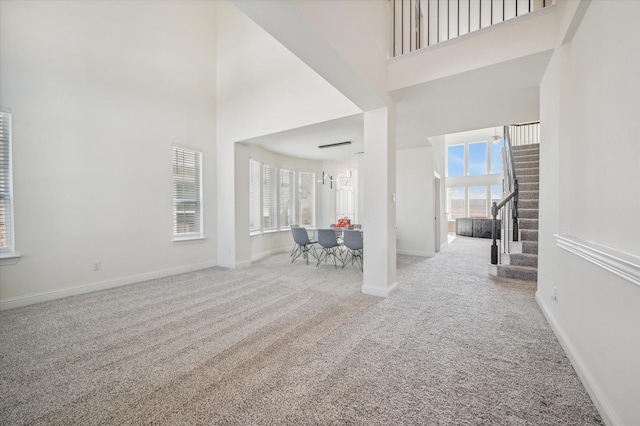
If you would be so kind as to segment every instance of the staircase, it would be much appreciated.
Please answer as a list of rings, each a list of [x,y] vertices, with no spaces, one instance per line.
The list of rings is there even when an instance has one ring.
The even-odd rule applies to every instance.
[[[511,243],[511,253],[507,255],[503,254],[503,264],[497,266],[497,275],[501,277],[530,281],[537,281],[538,241],[538,214],[539,192],[539,144],[532,144],[512,147],[514,167],[519,189],[518,196],[518,221],[520,233],[520,241]]]

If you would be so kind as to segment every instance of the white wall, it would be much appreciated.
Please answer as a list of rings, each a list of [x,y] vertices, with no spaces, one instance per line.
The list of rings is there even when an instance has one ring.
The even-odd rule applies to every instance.
[[[421,256],[431,256],[435,255],[434,212],[434,182],[433,151],[431,146],[404,150],[398,150],[396,155],[397,167],[396,187],[397,193],[397,253]]]
[[[640,308],[640,228],[636,225],[640,207],[640,180],[638,176],[640,150],[638,142],[640,107],[637,100],[640,96],[640,84],[637,77],[640,66],[640,57],[636,54],[640,33],[636,18],[640,13],[640,3],[624,1],[594,2],[567,8],[562,21],[567,32],[559,37],[569,42],[558,48],[548,68],[541,87],[541,118],[542,124],[540,194],[540,249],[537,299],[600,411],[608,424],[635,425],[640,417]],[[626,262],[631,274],[627,280],[601,266],[615,267],[616,259]],[[594,255],[595,251],[608,254],[608,260],[599,265],[575,254]],[[561,248],[555,238],[579,248],[574,253]],[[550,299],[555,288],[558,300]]]
[[[221,185],[218,194],[218,207],[219,261],[221,265],[232,267],[248,264],[251,258],[251,247],[248,229],[248,192],[248,185],[241,184],[245,171],[234,167],[246,167],[235,153],[235,142],[350,115],[361,112],[357,107],[260,27],[227,1],[220,1],[215,3],[217,8],[217,87],[218,91],[217,106],[218,176],[221,182],[233,176],[236,181],[234,185],[229,184]]]
[[[182,1],[150,2],[4,1],[0,3],[0,95],[2,106],[12,109],[13,126],[16,251],[23,256],[18,264],[0,267],[0,297],[5,307],[146,278],[216,264],[215,96],[215,7],[212,3]],[[172,244],[172,144],[176,143],[201,149],[204,157],[204,227],[206,239],[196,244]],[[94,261],[102,261],[101,271],[92,270]]]
[[[332,1],[316,0],[294,1],[263,0],[259,1],[245,0],[232,0],[233,3],[320,75],[364,111],[381,107],[389,103],[386,80],[387,71],[386,64],[389,49],[390,15],[391,9],[389,3],[383,0],[355,1]]]

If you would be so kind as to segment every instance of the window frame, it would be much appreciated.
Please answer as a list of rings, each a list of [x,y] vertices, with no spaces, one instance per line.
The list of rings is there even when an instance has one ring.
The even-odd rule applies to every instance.
[[[315,227],[316,211],[316,190],[315,171],[298,170],[273,165],[250,157],[249,162],[249,233],[251,237],[278,232],[290,231],[291,225],[296,224],[302,227],[311,228]],[[275,178],[275,196],[271,199],[275,200],[275,226],[265,227],[265,220],[265,173],[265,168],[273,168]],[[311,185],[309,192],[311,220],[310,224],[299,224],[302,195],[301,184],[303,178],[310,179]],[[283,196],[285,190],[288,191],[289,203],[289,225],[283,225],[282,215],[283,209],[282,201],[288,198]],[[290,182],[288,186],[283,186],[283,173],[290,173]],[[259,224],[258,228],[252,225],[254,221]],[[254,182],[255,177],[260,178]],[[258,217],[252,218],[257,213]]]
[[[204,211],[203,188],[203,154],[202,150],[173,143],[172,150],[172,231],[173,241],[182,241],[204,239]],[[194,156],[195,174],[196,187],[194,193],[195,197],[191,198],[177,198],[177,184],[179,183],[177,179],[181,175],[176,175],[176,169],[179,165],[176,162],[176,151],[182,151]],[[178,225],[178,213],[176,207],[180,203],[195,203],[196,207],[193,212],[194,216],[194,224],[197,225],[197,230],[188,232],[176,232]]]
[[[278,174],[279,179],[278,182],[278,204],[279,208],[278,215],[278,229],[282,231],[287,231],[291,229],[291,225],[296,223],[296,208],[297,204],[296,195],[296,171],[283,168],[280,168]],[[283,225],[283,212],[288,208],[283,205],[283,201],[289,201],[288,211],[289,215],[289,225]],[[283,194],[287,187],[283,187],[283,177],[285,173],[289,175],[288,197],[283,197]]]
[[[9,108],[0,107],[0,145],[2,145],[0,152],[4,152],[4,155],[0,156],[0,166],[2,166],[0,172],[0,195],[4,209],[4,239],[5,243],[0,247],[0,258],[7,259],[17,258],[15,250],[14,202],[13,179],[12,148],[12,115]]]
[[[278,205],[278,192],[279,188],[278,181],[278,168],[268,163],[262,163],[262,179],[261,186],[262,190],[261,217],[261,227],[263,232],[267,233],[277,231],[279,228]],[[271,221],[270,226],[267,226],[266,222],[267,218]]]

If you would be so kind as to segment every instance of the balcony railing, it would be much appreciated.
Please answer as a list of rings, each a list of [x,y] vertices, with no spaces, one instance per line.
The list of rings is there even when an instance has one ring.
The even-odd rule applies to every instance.
[[[389,0],[392,8],[392,51],[394,57],[470,33],[546,7],[552,4],[557,0]]]

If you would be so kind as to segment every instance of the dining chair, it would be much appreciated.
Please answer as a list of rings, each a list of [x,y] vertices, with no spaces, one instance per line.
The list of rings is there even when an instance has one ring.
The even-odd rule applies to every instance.
[[[309,237],[305,228],[298,227],[294,227],[292,230],[294,241],[297,245],[298,250],[297,254],[293,257],[292,264],[301,254],[308,264],[309,264],[309,254],[311,254],[314,258],[318,259],[318,255],[314,245],[318,241],[311,241]]]
[[[294,245],[291,252],[290,257],[292,257],[297,253],[299,249],[299,245],[296,243],[295,242],[295,237],[294,240]],[[292,236],[293,238],[293,228],[299,228],[299,225],[295,224],[292,224],[291,226]]]
[[[345,230],[343,233],[343,244],[349,250],[345,259],[344,258],[342,269],[350,261],[352,265],[354,262],[359,264],[361,270],[363,270],[363,240],[362,233],[357,230]]]
[[[337,261],[342,262],[342,257],[340,249],[340,245],[333,229],[318,229],[318,243],[323,248],[318,258],[317,267],[322,261],[324,255],[324,260],[326,264],[328,258],[331,258],[335,268],[337,269]]]

